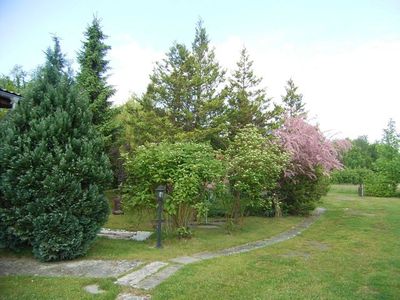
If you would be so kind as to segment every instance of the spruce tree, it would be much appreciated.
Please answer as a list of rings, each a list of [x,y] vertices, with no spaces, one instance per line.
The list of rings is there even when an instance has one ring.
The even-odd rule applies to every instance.
[[[175,138],[181,140],[210,141],[217,148],[221,147],[220,137],[224,127],[224,99],[220,93],[224,79],[224,72],[216,61],[214,51],[209,45],[209,40],[201,21],[197,24],[195,38],[191,50],[182,44],[176,43],[171,47],[164,60],[158,63],[153,72],[146,96],[152,104],[154,110],[161,117],[167,116],[176,129]]]
[[[79,91],[73,80],[65,70],[65,59],[60,49],[59,39],[54,38],[54,47],[46,52],[47,61],[36,73],[26,89],[23,99],[19,103],[0,123],[0,206],[0,247],[15,248],[25,245],[32,246],[34,256],[43,261],[71,259],[85,254],[108,215],[108,203],[103,194],[103,187],[110,179],[109,162],[103,151],[103,140],[92,125],[92,115],[88,107],[88,101]]]
[[[285,112],[291,117],[294,117],[306,114],[305,107],[305,105],[303,101],[303,95],[297,91],[299,87],[295,86],[295,85],[292,79],[287,80],[287,85],[285,88],[286,92],[286,96],[282,96],[282,100],[284,107]]]
[[[111,116],[110,107],[111,105],[110,98],[115,92],[114,88],[107,84],[107,72],[109,69],[109,62],[106,58],[107,52],[112,48],[104,42],[107,37],[103,32],[98,18],[94,17],[93,21],[87,28],[84,34],[85,38],[82,48],[78,54],[78,61],[80,65],[80,70],[77,76],[77,80],[78,84],[82,90],[88,97],[93,117],[93,123],[102,133],[105,137],[109,137],[112,133],[112,129],[109,124]]]
[[[225,72],[216,60],[214,49],[210,47],[210,41],[204,26],[202,20],[199,20],[196,27],[195,34],[195,38],[192,44],[192,51],[194,59],[194,71],[195,71],[192,82],[192,98],[195,100],[194,113],[196,117],[196,122],[199,128],[208,129],[210,137],[219,132],[223,114],[225,109],[224,102],[224,98],[220,92],[225,79]]]
[[[153,73],[150,78],[151,82],[148,87],[147,93],[145,97],[148,101],[148,110],[151,106],[160,116],[166,115],[177,130],[183,132],[188,132],[192,131],[196,128],[194,108],[194,99],[191,97],[190,92],[194,70],[193,62],[193,58],[185,45],[177,43],[175,43],[170,49],[166,56],[162,61],[157,63]]]
[[[229,81],[228,92],[228,108],[227,112],[229,127],[229,135],[231,139],[236,135],[237,131],[249,124],[253,125],[260,130],[266,132],[267,128],[271,127],[276,122],[275,119],[280,112],[280,108],[275,106],[272,111],[270,110],[271,100],[267,98],[265,89],[260,86],[262,78],[255,75],[253,69],[253,62],[250,58],[246,48],[244,46],[241,51],[240,58],[237,64],[237,68],[233,73]]]

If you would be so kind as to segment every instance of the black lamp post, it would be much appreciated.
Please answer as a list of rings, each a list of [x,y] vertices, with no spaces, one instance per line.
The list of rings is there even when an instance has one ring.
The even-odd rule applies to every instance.
[[[161,239],[161,229],[162,221],[163,203],[164,197],[166,189],[167,188],[163,185],[159,185],[156,189],[157,207],[157,242],[156,247],[158,248],[162,248]]]

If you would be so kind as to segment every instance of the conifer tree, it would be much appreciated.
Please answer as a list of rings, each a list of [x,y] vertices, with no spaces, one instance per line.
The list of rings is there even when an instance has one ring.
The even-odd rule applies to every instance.
[[[148,88],[146,98],[150,107],[154,108],[158,114],[168,116],[171,122],[179,131],[186,132],[192,131],[196,128],[194,108],[194,99],[191,97],[190,92],[194,70],[193,63],[193,58],[185,45],[177,43],[175,43],[170,49],[166,56],[162,61],[157,63],[153,73],[150,78],[151,82]]]
[[[108,215],[108,204],[103,192],[103,187],[111,177],[108,159],[103,152],[103,139],[93,127],[87,99],[79,91],[73,80],[65,70],[65,58],[61,51],[58,38],[54,38],[54,47],[46,51],[47,63],[38,70],[29,84],[22,99],[0,124],[0,200],[0,247],[17,248],[23,245],[32,246],[35,258],[45,261],[71,259],[85,254]]]
[[[110,108],[111,105],[110,98],[115,92],[114,88],[107,83],[107,72],[109,69],[109,62],[106,58],[107,52],[112,48],[104,42],[107,37],[103,32],[98,18],[94,17],[93,21],[87,28],[86,32],[84,33],[85,39],[82,48],[78,54],[78,61],[80,65],[80,70],[77,76],[77,80],[78,84],[82,90],[88,97],[93,117],[93,123],[99,129],[105,137],[109,137],[112,130],[109,123],[111,117]]]
[[[210,41],[204,26],[202,20],[199,20],[196,27],[195,34],[195,38],[192,44],[192,51],[194,59],[194,74],[192,88],[192,97],[195,101],[194,111],[197,119],[196,122],[200,128],[207,128],[212,131],[216,129],[217,131],[222,129],[220,127],[225,108],[224,103],[224,98],[221,94],[220,91],[225,79],[225,72],[216,60],[214,49],[210,47]]]
[[[267,98],[265,89],[260,87],[260,84],[263,78],[255,76],[253,69],[253,62],[250,58],[246,48],[244,46],[241,51],[240,58],[237,64],[237,68],[233,73],[229,81],[228,94],[228,109],[227,111],[229,127],[229,134],[232,139],[235,136],[238,130],[245,127],[246,125],[251,124],[265,132],[266,129],[274,123],[276,118],[280,111],[280,108],[275,106],[272,112],[269,109],[271,100]]]
[[[284,105],[285,112],[287,113],[289,117],[295,117],[306,114],[305,108],[305,105],[303,101],[303,95],[297,92],[298,88],[294,83],[292,79],[287,80],[287,85],[285,88],[286,92],[286,96],[282,96],[282,101]]]
[[[224,127],[224,99],[220,93],[224,79],[224,72],[216,61],[214,51],[209,45],[209,40],[201,21],[197,24],[195,37],[191,50],[182,44],[176,43],[171,47],[164,60],[158,63],[153,72],[146,96],[151,101],[153,108],[159,116],[167,116],[176,129],[175,137],[180,140],[211,141],[214,147],[220,148],[220,137]]]

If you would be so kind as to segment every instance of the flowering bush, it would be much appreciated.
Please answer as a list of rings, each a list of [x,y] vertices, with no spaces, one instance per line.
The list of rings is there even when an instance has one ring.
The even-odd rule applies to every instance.
[[[301,117],[288,117],[281,128],[276,131],[276,135],[279,139],[283,147],[290,155],[290,161],[281,179],[280,188],[277,192],[280,196],[282,201],[283,210],[291,214],[304,214],[313,209],[323,194],[327,192],[328,184],[327,176],[333,170],[343,168],[339,158],[348,147],[348,143],[344,141],[334,143],[325,138],[318,127],[309,124]]]
[[[348,145],[337,144],[338,148],[335,147],[333,143],[324,137],[318,127],[308,124],[302,117],[288,117],[285,121],[282,127],[276,131],[276,134],[279,138],[284,148],[291,156],[290,162],[288,167],[285,171],[285,177],[291,178],[302,175],[312,178],[316,178],[316,168],[320,167],[324,175],[328,175],[333,169],[341,169],[342,165],[339,159],[339,153]]]

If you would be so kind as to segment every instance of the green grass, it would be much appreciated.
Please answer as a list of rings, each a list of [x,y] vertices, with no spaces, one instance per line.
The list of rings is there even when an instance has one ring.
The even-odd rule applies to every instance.
[[[291,240],[270,247],[239,255],[215,259],[187,266],[154,290],[152,299],[400,299],[400,198],[360,198],[353,192],[348,195],[349,187],[334,186],[324,201],[323,205],[329,209],[320,219],[301,235]]]
[[[152,291],[152,299],[400,299],[400,198],[377,198],[367,197],[361,198],[357,196],[357,186],[333,186],[323,204],[328,210],[318,221],[296,238],[269,247],[238,255],[217,258],[186,266],[169,279]],[[270,236],[283,231],[300,222],[302,218],[283,218],[279,219],[257,218],[246,218],[243,228],[230,235],[226,234],[224,229],[196,229],[194,238],[188,241],[173,239],[166,240],[164,249],[154,249],[154,240],[144,243],[101,239],[97,240],[86,258],[139,258],[147,260],[163,259],[208,250],[219,249]],[[54,278],[27,276],[8,276],[0,278],[0,299],[113,299],[120,289],[110,279]],[[83,286],[97,282],[108,293],[92,296],[83,291]]]
[[[0,299],[31,300],[52,300],[57,299],[74,300],[78,299],[87,300],[93,299],[102,300],[114,300],[120,291],[121,288],[113,283],[114,279],[99,279],[68,277],[47,277],[25,276],[8,276],[4,277],[0,277]],[[84,287],[91,284],[98,284],[101,289],[106,292],[95,295],[90,294],[84,290]]]
[[[289,229],[302,221],[305,218],[299,217],[269,218],[254,217],[246,217],[241,228],[235,228],[229,235],[224,226],[212,229],[198,228],[193,228],[193,236],[190,240],[179,239],[172,234],[164,235],[163,244],[163,249],[155,249],[156,239],[155,233],[148,241],[141,242],[126,240],[115,240],[104,238],[97,238],[83,259],[138,259],[147,261],[158,260],[164,260],[206,251],[212,251],[267,238]],[[151,213],[140,214],[136,212],[127,211],[124,215],[110,215],[109,220],[104,227],[131,230],[153,230],[151,223]],[[19,253],[15,253],[7,250],[0,250],[0,257],[32,257],[30,249],[25,249]],[[111,201],[113,194],[110,190],[107,195]],[[138,225],[138,219],[144,223]]]
[[[206,251],[210,251],[227,248],[236,245],[267,238],[289,229],[304,220],[300,217],[271,218],[249,217],[244,219],[244,223],[242,227],[235,230],[229,235],[223,226],[213,229],[195,228],[193,237],[189,240],[181,239],[171,236],[163,240],[163,249],[159,249],[155,248],[155,235],[149,240],[145,242],[139,242],[119,240],[111,240],[104,238],[97,239],[85,258],[125,259],[162,260],[191,254]]]
[[[122,229],[131,231],[148,230],[152,230],[152,222],[155,218],[155,212],[147,211],[141,212],[129,210],[126,210],[124,214],[120,215],[116,215],[110,214],[107,222],[104,226],[105,228],[118,229]],[[110,190],[105,192],[105,194],[109,201],[110,207],[112,210],[113,204],[112,200],[116,195],[116,190]]]

